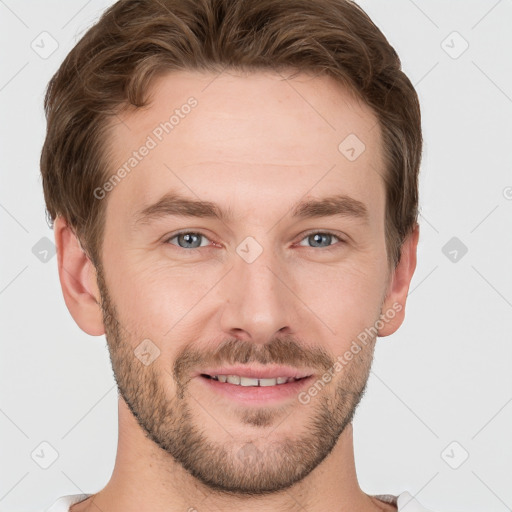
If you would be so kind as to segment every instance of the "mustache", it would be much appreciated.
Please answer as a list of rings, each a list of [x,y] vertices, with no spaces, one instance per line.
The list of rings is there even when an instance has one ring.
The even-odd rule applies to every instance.
[[[223,342],[214,350],[196,350],[189,344],[182,349],[176,358],[173,368],[173,376],[178,386],[183,388],[189,381],[191,372],[199,367],[205,367],[255,363],[264,365],[279,364],[301,367],[308,367],[317,368],[323,372],[335,365],[335,360],[322,347],[309,347],[297,342],[293,336],[289,335],[279,338],[274,338],[266,344],[257,344],[249,341],[236,339],[229,339]]]

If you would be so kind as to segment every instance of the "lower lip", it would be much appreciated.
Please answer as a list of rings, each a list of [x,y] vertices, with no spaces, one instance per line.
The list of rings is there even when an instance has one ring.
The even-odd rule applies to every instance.
[[[238,401],[247,404],[267,404],[297,397],[301,390],[310,384],[314,376],[307,377],[299,380],[272,386],[244,386],[221,382],[207,377],[199,376],[199,380],[210,389],[217,393],[230,399]]]

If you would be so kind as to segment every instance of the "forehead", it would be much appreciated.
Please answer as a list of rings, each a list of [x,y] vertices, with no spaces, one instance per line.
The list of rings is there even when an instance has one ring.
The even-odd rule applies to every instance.
[[[194,198],[229,204],[231,210],[266,212],[266,206],[284,202],[286,195],[294,203],[307,192],[311,197],[342,192],[383,211],[383,165],[380,128],[373,111],[331,78],[301,74],[291,79],[277,73],[261,72],[238,74],[224,72],[219,75],[195,72],[173,72],[154,81],[149,92],[149,102],[146,107],[120,114],[117,124],[113,125],[108,142],[112,175],[123,167],[122,180],[116,180],[112,191],[108,193],[108,210],[117,212],[126,218],[169,191],[178,192]]]

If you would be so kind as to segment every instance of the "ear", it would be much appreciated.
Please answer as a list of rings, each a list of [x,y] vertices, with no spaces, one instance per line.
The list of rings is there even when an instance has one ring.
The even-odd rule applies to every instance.
[[[394,333],[400,326],[403,322],[405,315],[405,305],[411,280],[416,267],[417,248],[419,236],[419,226],[417,223],[413,230],[404,241],[402,245],[400,261],[391,274],[389,281],[386,297],[382,308],[381,315],[383,326],[378,332],[378,336],[383,337]]]
[[[101,300],[96,278],[96,269],[82,248],[77,238],[64,219],[59,216],[54,221],[54,232],[57,249],[59,277],[66,305],[70,313],[77,324],[84,332],[93,336],[98,336],[104,334],[103,316],[100,304]]]

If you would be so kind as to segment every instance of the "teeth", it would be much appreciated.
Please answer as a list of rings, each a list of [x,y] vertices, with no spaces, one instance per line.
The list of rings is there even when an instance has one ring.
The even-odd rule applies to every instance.
[[[227,378],[227,381],[228,383],[240,385],[240,380],[241,380],[239,376],[231,375],[230,374]]]
[[[243,386],[258,386],[258,379],[253,378],[241,377],[240,378],[240,385]]]
[[[277,384],[278,383],[278,379],[272,378],[265,378],[263,379],[259,379],[259,385],[262,386],[272,386]],[[284,378],[280,378],[284,381],[282,382],[280,382],[280,384],[284,383],[288,379]]]
[[[258,386],[262,387],[279,385],[294,381],[299,380],[299,378],[290,377],[264,378],[259,379],[255,378],[243,377],[235,375],[214,375],[216,376],[211,376],[211,378],[220,382],[226,383],[230,383],[236,385],[240,385],[245,387],[254,386]]]

